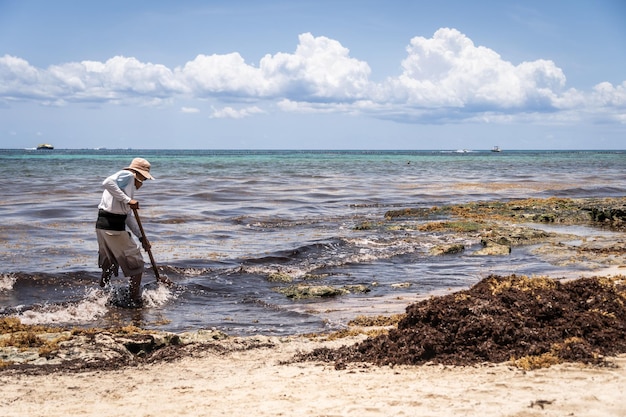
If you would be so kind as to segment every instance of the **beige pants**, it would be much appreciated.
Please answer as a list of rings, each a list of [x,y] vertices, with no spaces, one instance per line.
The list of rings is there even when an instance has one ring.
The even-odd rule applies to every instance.
[[[129,277],[144,273],[144,262],[140,248],[127,231],[116,231],[96,229],[99,250],[98,263],[101,268],[107,268],[112,265],[116,269],[121,268],[125,276]]]

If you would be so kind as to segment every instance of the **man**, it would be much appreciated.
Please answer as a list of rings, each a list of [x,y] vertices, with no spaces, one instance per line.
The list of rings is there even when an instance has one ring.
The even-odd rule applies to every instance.
[[[146,179],[154,179],[150,173],[151,164],[143,158],[135,158],[128,167],[106,178],[102,184],[104,188],[99,208],[96,230],[99,249],[98,258],[98,263],[102,271],[100,284],[103,288],[109,281],[111,275],[118,276],[120,266],[125,276],[130,277],[129,290],[131,302],[140,304],[141,298],[141,290],[140,286],[144,267],[144,261],[139,247],[126,230],[126,225],[138,237],[147,252],[151,247],[147,239],[142,239],[141,232],[134,216],[130,214],[133,209],[139,209],[139,203],[134,197],[135,192],[140,188]]]

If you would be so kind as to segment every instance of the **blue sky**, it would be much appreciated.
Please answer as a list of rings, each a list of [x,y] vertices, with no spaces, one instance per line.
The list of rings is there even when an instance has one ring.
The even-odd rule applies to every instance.
[[[282,0],[148,1],[68,1],[0,0],[0,148],[27,148],[50,142],[58,148],[308,149],[489,149],[496,144],[505,149],[626,149],[626,2],[621,0],[461,1]]]

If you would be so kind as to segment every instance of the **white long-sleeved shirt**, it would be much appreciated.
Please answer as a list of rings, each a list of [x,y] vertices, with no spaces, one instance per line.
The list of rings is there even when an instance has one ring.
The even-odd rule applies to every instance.
[[[141,233],[136,220],[134,216],[130,214],[131,210],[129,203],[133,198],[136,190],[134,174],[130,171],[126,170],[121,170],[110,176],[105,179],[102,184],[104,188],[100,204],[97,207],[111,213],[127,215],[126,220],[126,224],[135,236],[141,237]]]

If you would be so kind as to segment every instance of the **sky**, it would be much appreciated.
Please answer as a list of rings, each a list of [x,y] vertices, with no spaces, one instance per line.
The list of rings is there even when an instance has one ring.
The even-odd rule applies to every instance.
[[[212,149],[389,149],[406,150],[457,149],[480,150],[499,146],[503,149],[626,149],[626,0],[439,0],[275,0],[137,1],[0,0],[0,148],[29,148],[48,142],[57,148]]]

